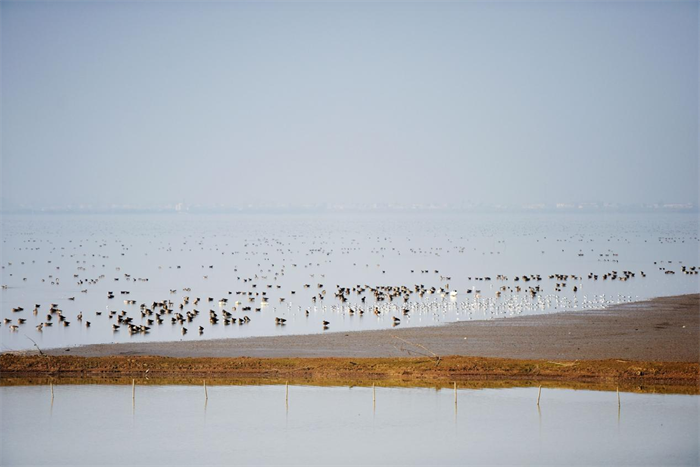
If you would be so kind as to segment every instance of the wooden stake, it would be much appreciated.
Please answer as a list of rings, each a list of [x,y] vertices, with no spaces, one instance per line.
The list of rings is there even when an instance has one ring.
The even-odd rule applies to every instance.
[[[457,385],[455,381],[454,383],[454,400],[455,406],[457,403]]]
[[[207,389],[206,380],[203,380],[204,391],[205,395],[205,400],[208,400],[208,396]]]
[[[617,386],[617,395],[618,407],[620,407],[620,401],[619,386]]]
[[[135,399],[135,379],[132,379],[132,401],[136,400]]]
[[[286,383],[286,399],[285,399],[288,404],[288,395],[289,391],[288,380]]]
[[[539,408],[540,402],[541,390],[542,386],[540,384],[538,392],[537,405]]]
[[[54,393],[53,384],[51,381],[50,386],[51,391],[51,395],[52,401],[54,397]]]
[[[372,387],[373,391],[373,402],[376,402],[376,392],[375,385],[374,382]]]

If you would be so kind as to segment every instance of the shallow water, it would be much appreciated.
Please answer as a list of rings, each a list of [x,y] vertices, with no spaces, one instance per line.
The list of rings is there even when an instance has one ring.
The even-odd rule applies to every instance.
[[[0,315],[12,322],[0,324],[2,351],[33,348],[33,341],[43,348],[95,343],[323,333],[322,320],[330,321],[327,332],[389,328],[398,316],[401,327],[436,325],[449,322],[593,308],[659,296],[699,292],[700,276],[681,274],[681,266],[700,266],[700,239],[696,214],[391,214],[281,215],[4,215],[2,223],[2,292]],[[125,312],[139,325],[148,325],[138,306],[171,299],[175,313],[184,296],[192,298],[181,313],[197,309],[202,313],[185,325],[188,334],[182,335],[183,324],[170,324],[171,313],[147,334],[130,334],[124,326],[114,333],[108,311]],[[455,298],[437,293],[376,303],[373,294],[351,295],[345,304],[334,297],[337,285],[350,287],[360,284],[434,287],[458,291]],[[209,310],[231,312],[236,319],[249,315],[250,323],[228,326],[209,323]],[[47,321],[51,303],[56,303],[71,326],[63,327],[53,315],[53,326],[37,331],[36,326]],[[636,277],[623,281],[602,280],[603,273],[633,271]],[[549,279],[550,274],[578,275],[557,290],[558,279]],[[542,281],[515,281],[516,276],[540,274]],[[530,286],[542,287],[534,298],[526,292]],[[266,292],[270,303],[262,307],[260,293]],[[276,317],[287,319],[285,326],[275,325]],[[253,303],[237,292],[252,293]],[[599,280],[588,279],[589,272],[600,275]],[[32,312],[36,303],[42,305],[35,316]],[[218,305],[221,298],[230,299],[225,306]],[[24,312],[12,313],[14,307],[24,307]],[[194,306],[195,296],[203,300]],[[135,306],[123,303],[135,299]],[[107,299],[108,290],[116,297]]]
[[[319,464],[603,464],[697,465],[699,461],[698,396],[622,393],[619,411],[615,393],[581,390],[543,389],[539,411],[537,405],[537,388],[459,390],[456,407],[453,390],[376,388],[376,404],[370,388],[290,386],[287,404],[284,386],[209,386],[206,401],[202,386],[137,386],[133,402],[131,386],[84,385],[56,385],[53,400],[49,386],[0,387],[0,402],[2,410],[2,465],[37,464]]]

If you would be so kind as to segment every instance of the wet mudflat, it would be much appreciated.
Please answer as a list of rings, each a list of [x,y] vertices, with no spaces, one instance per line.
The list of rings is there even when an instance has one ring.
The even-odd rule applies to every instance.
[[[565,360],[621,359],[654,362],[700,362],[700,294],[692,294],[612,306],[604,309],[447,324],[439,326],[356,332],[331,332],[318,335],[297,335],[235,339],[216,339],[197,342],[152,342],[93,345],[47,351],[50,355],[65,355],[94,357],[148,355],[176,357],[243,357],[277,358],[300,357],[308,358],[331,357],[392,357],[451,355],[494,357],[517,359],[542,359]]]
[[[620,405],[615,392],[543,388],[538,407],[538,388],[480,389],[458,389],[456,399],[453,389],[288,386],[208,386],[205,397],[204,386],[55,385],[53,399],[49,385],[0,387],[2,414],[2,465],[93,464],[101,465],[130,464],[471,464],[674,464],[695,465],[699,462],[698,396],[620,393]]]

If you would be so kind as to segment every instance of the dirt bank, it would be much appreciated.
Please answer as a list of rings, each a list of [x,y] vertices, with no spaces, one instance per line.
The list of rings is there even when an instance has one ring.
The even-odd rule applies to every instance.
[[[497,381],[519,381],[580,382],[616,384],[623,383],[628,386],[657,385],[682,388],[675,391],[686,392],[697,387],[700,364],[684,362],[638,362],[621,360],[559,361],[507,359],[456,356],[435,358],[417,357],[389,358],[178,358],[151,356],[76,357],[72,356],[30,356],[3,354],[0,358],[0,369],[3,379],[25,377],[79,378],[86,380],[97,377],[120,378],[129,377],[142,379],[159,378],[196,378],[246,380],[254,379],[271,382],[288,380],[309,382],[316,384],[332,384],[339,381],[378,381],[392,385],[414,384],[419,385],[486,380]]]

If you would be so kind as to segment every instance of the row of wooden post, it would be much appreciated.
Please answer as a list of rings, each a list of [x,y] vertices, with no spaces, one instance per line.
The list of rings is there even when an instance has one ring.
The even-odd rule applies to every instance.
[[[289,386],[288,381],[285,384],[285,401],[288,405],[289,399]],[[457,406],[458,398],[457,387],[457,383],[454,381],[454,402]],[[136,401],[135,400],[135,379],[132,379],[132,402]],[[537,405],[539,408],[540,403],[542,386],[540,385],[538,388]],[[205,400],[208,400],[208,393],[207,389],[206,380],[203,380],[203,384],[205,397]],[[376,390],[374,382],[372,386],[373,403],[376,403]],[[619,385],[616,389],[618,406],[619,407],[621,403],[620,400]],[[53,402],[54,396],[53,381],[50,384],[51,396]]]

